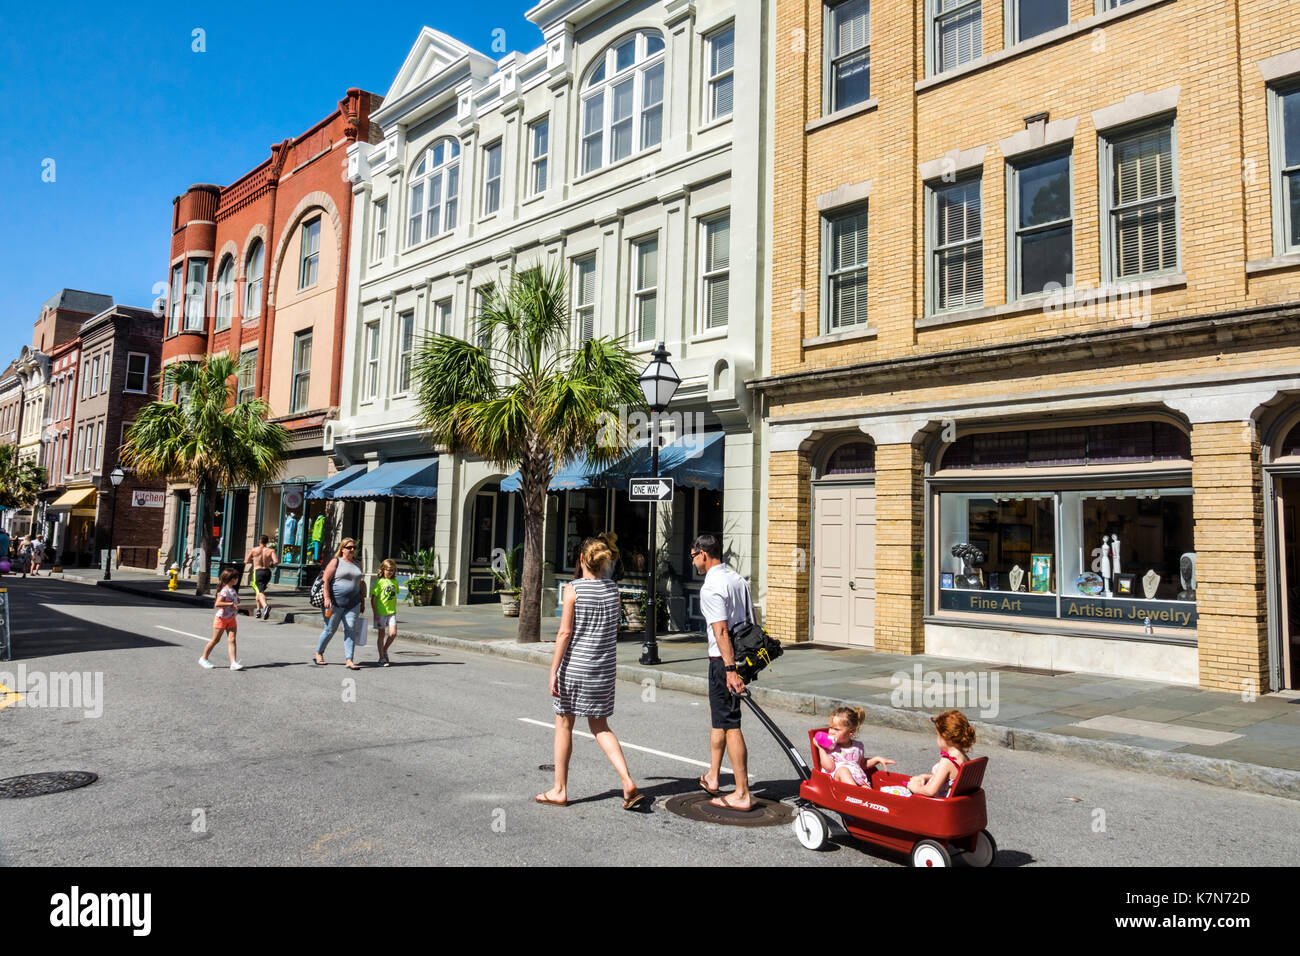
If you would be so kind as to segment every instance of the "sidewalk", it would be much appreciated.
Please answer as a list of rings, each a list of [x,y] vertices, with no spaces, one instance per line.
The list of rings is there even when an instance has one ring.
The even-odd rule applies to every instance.
[[[1052,673],[928,655],[903,656],[812,644],[793,645],[750,687],[756,701],[822,717],[842,702],[865,707],[868,723],[933,734],[928,717],[952,705],[963,710],[976,726],[981,752],[997,746],[1050,753],[1300,800],[1300,693],[1269,694],[1247,702],[1240,694],[1203,690],[1193,687],[1078,673]],[[403,605],[398,610],[401,638],[550,665],[553,646],[516,644],[517,619],[505,619],[498,605],[417,608]],[[620,641],[618,678],[700,695],[706,694],[707,652],[701,634],[660,636],[658,666],[640,666],[641,636],[628,634]],[[107,583],[92,572],[64,574],[65,580],[91,583],[158,599],[210,607],[212,598],[195,599],[192,581],[179,592],[166,592],[166,579],[144,572],[120,571]],[[271,588],[272,619],[319,630],[319,611],[311,607],[305,591]],[[559,620],[543,617],[542,640],[553,641]]]

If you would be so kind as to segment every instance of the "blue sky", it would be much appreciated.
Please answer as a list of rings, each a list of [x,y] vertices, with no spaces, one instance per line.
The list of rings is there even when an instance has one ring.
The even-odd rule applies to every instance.
[[[513,50],[530,50],[541,44],[540,31],[522,16],[534,0],[457,4],[400,0],[377,6],[329,2],[250,3],[234,0],[223,4],[128,3],[4,3],[0,15],[0,102],[5,103],[0,167],[0,369],[27,343],[41,304],[63,286],[108,294],[121,304],[149,307],[155,284],[166,280],[172,198],[196,181],[227,184],[268,156],[270,144],[303,132],[332,110],[350,86],[384,95],[423,25],[430,25],[494,57],[494,34]],[[194,52],[194,29],[203,29],[204,52]]]

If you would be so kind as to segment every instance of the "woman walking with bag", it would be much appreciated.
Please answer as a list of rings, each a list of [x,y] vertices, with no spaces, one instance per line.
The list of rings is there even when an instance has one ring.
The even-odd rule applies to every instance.
[[[340,544],[338,551],[323,571],[324,624],[315,656],[315,663],[323,666],[326,662],[322,654],[342,621],[344,631],[344,645],[347,668],[354,670],[360,669],[354,662],[354,649],[358,635],[364,596],[362,587],[363,581],[361,569],[355,562],[356,545],[353,538],[345,538]]]
[[[550,686],[556,718],[554,745],[555,784],[552,789],[535,797],[537,803],[556,806],[567,806],[567,777],[574,723],[578,716],[588,717],[589,728],[622,781],[623,808],[630,810],[646,801],[630,774],[618,740],[607,723],[614,706],[619,599],[617,585],[606,576],[614,557],[609,545],[601,539],[588,539],[583,546],[580,562],[582,577],[574,581],[566,593],[550,677]]]

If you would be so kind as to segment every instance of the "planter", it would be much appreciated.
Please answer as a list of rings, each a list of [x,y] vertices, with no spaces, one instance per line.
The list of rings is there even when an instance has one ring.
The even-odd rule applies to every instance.
[[[509,591],[498,591],[503,611],[504,617],[519,617],[520,611],[520,601],[521,591],[517,590]]]

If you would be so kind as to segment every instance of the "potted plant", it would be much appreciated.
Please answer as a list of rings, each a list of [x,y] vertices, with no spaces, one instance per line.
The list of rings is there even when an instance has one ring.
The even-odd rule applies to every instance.
[[[403,560],[412,566],[415,573],[407,579],[407,587],[408,599],[413,606],[437,606],[441,604],[441,581],[438,556],[432,547],[411,552],[407,551],[403,552]]]
[[[523,549],[522,543],[508,552],[502,551],[493,556],[492,573],[497,586],[495,591],[499,594],[504,616],[509,617],[518,617],[520,613],[520,597],[522,592],[518,585],[520,568],[518,561]]]

